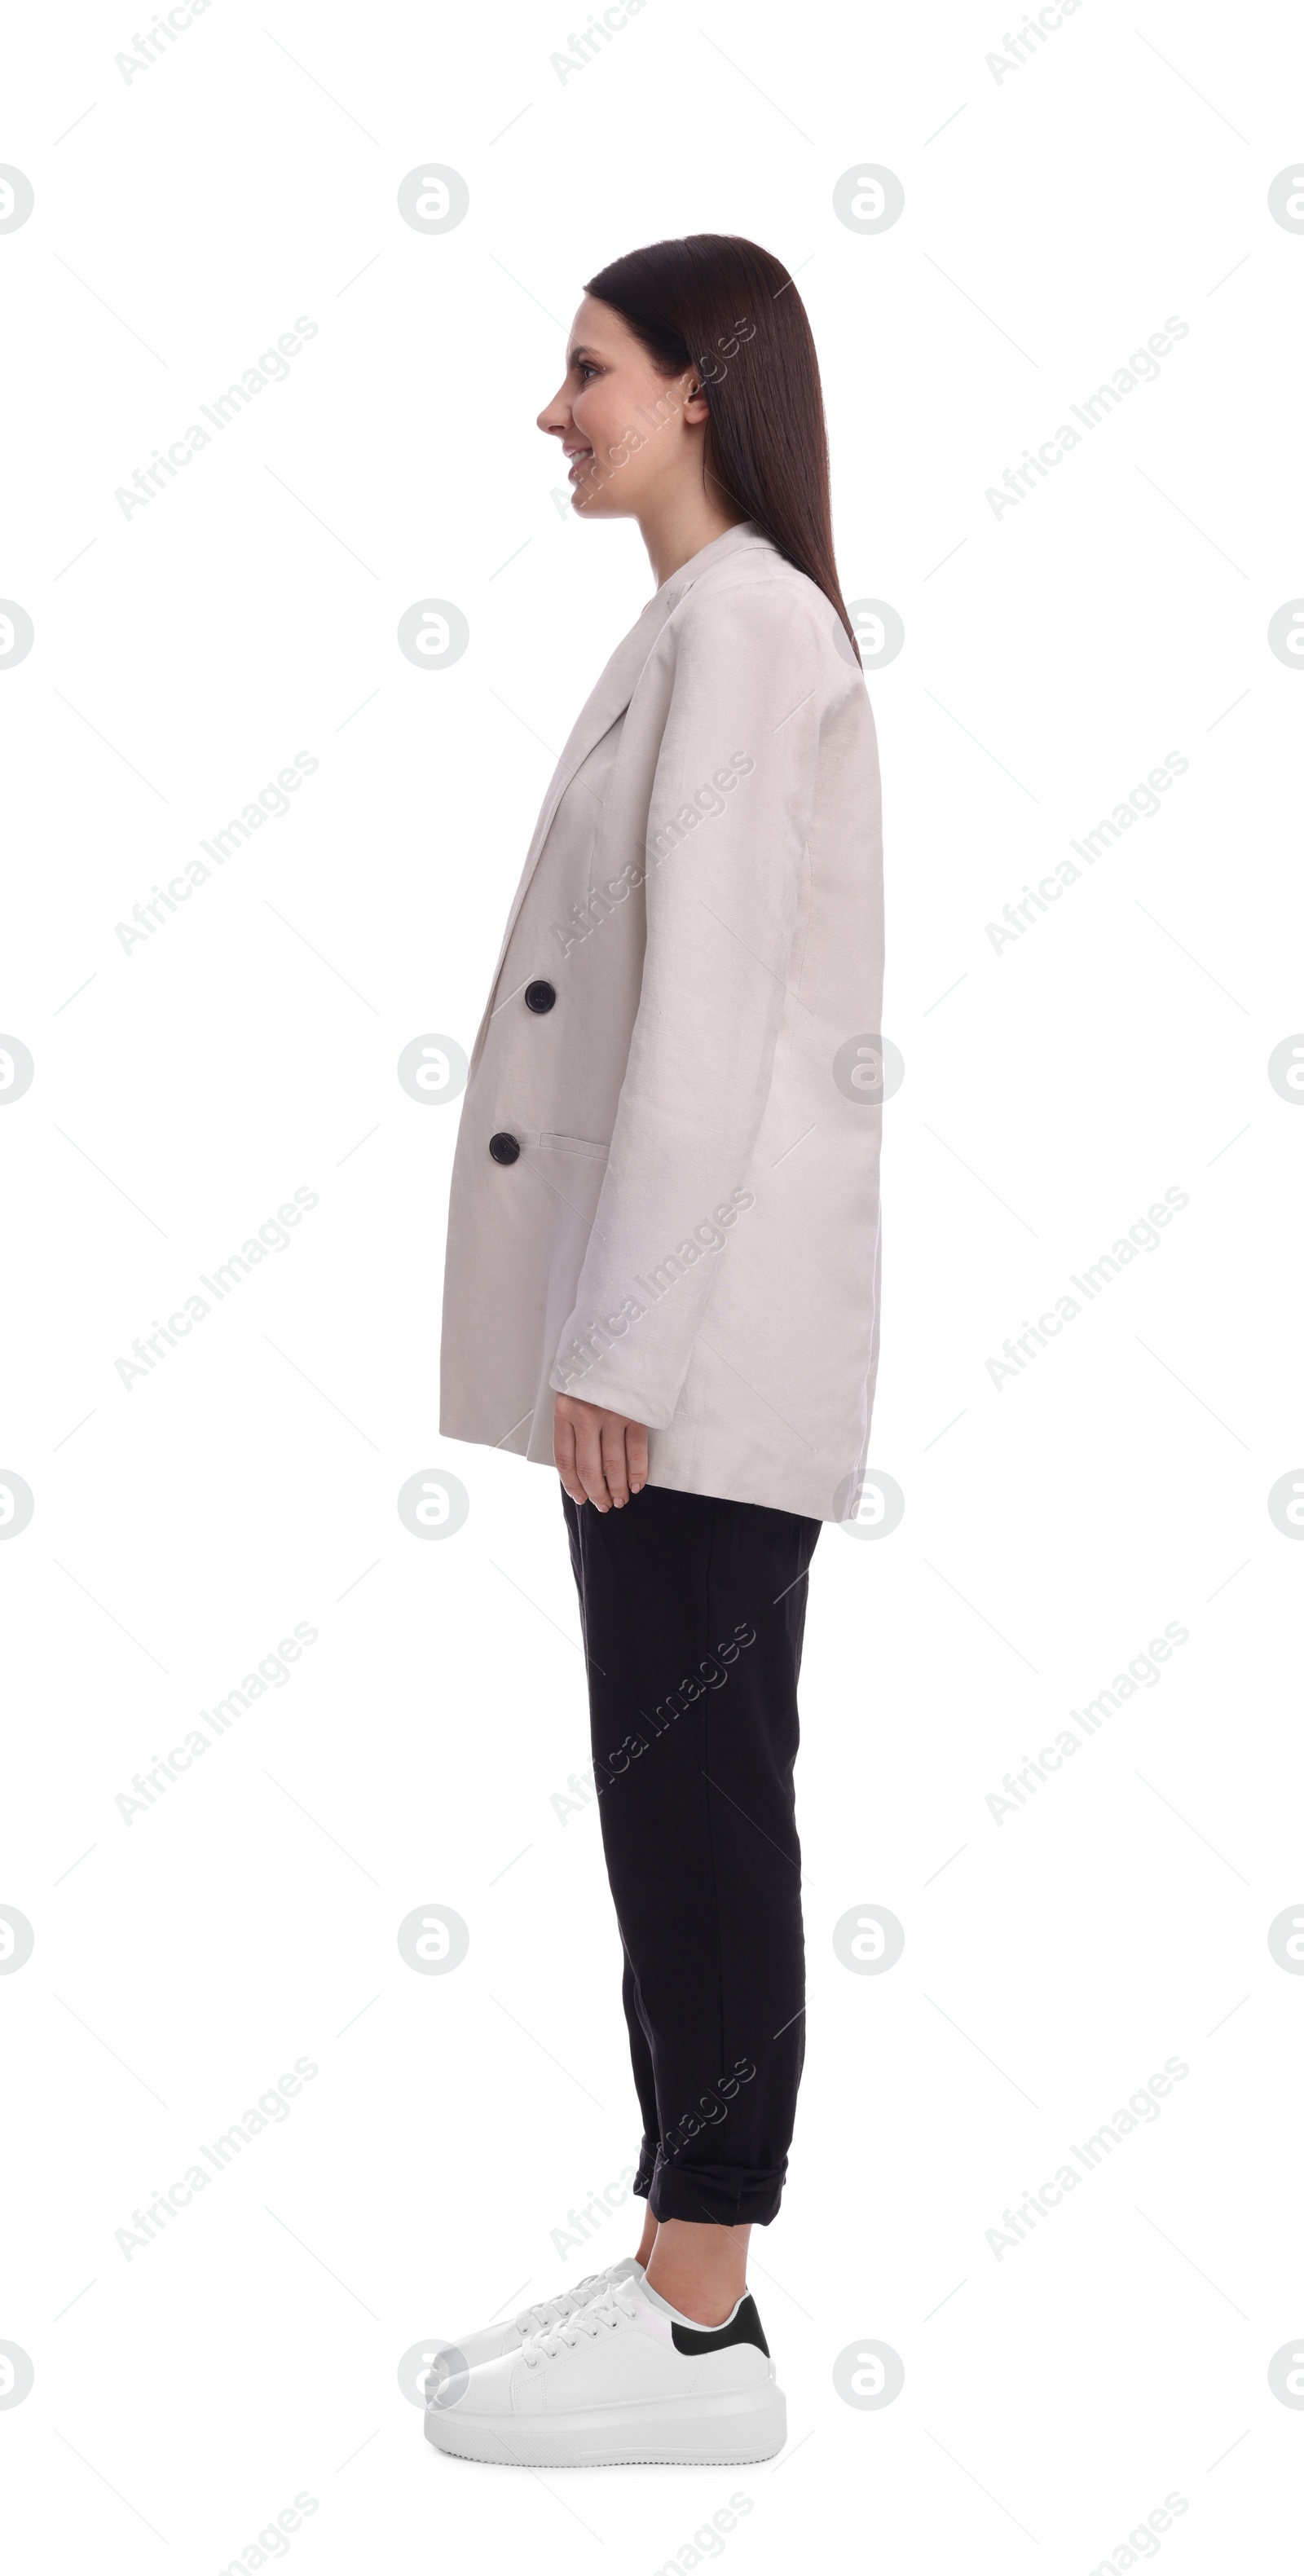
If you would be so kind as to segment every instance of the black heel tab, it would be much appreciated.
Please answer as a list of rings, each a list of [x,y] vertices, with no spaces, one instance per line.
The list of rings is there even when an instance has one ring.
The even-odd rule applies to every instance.
[[[671,2329],[675,2349],[687,2356],[696,2356],[745,2343],[755,2344],[768,2359],[769,2350],[753,2297],[749,2293],[741,2300],[735,2313],[726,2325],[715,2329],[700,2329],[683,2326],[673,2319]]]

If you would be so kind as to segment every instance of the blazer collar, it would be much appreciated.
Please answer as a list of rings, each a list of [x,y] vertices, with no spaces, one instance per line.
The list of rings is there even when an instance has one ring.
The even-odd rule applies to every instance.
[[[471,1071],[478,1061],[496,1002],[496,989],[506,951],[527,889],[562,797],[584,760],[627,707],[652,648],[671,614],[695,581],[732,555],[752,547],[774,550],[756,525],[748,520],[730,529],[696,553],[658,588],[608,662],[566,741],[544,799],[505,928],[487,1002],[471,1056]]]
[[[745,521],[731,528],[700,550],[662,584],[649,606],[667,600],[672,608],[697,579],[736,552],[757,547],[776,551],[754,522]]]

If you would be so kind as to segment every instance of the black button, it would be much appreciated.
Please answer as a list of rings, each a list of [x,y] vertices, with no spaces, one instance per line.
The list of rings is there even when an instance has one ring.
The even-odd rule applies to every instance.
[[[547,980],[537,980],[527,986],[524,997],[527,1008],[533,1013],[544,1014],[552,1010],[557,998],[555,988]]]
[[[491,1137],[489,1144],[490,1155],[498,1164],[511,1165],[519,1158],[520,1146],[515,1136],[505,1131],[500,1131]]]

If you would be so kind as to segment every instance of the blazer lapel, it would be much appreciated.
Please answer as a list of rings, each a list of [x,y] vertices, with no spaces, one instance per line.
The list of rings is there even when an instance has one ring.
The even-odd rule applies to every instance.
[[[470,1059],[470,1071],[477,1065],[493,1012],[502,965],[525,896],[561,799],[579,767],[626,708],[653,644],[673,607],[663,588],[648,602],[634,627],[617,648],[585,704],[562,751],[541,808],[503,934],[485,1008]]]
[[[718,558],[744,544],[769,544],[748,521],[715,540],[658,589],[607,664],[567,739],[543,802],[506,923],[486,1003],[470,1059],[470,1072],[477,1065],[494,1009],[499,977],[516,921],[559,804],[580,766],[628,705],[658,634],[700,571],[711,568]]]

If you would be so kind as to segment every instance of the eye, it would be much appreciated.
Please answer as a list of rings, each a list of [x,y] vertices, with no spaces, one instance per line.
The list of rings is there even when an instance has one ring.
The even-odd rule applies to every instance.
[[[576,370],[582,381],[587,381],[599,374],[599,369],[591,362],[581,360],[576,362]]]

